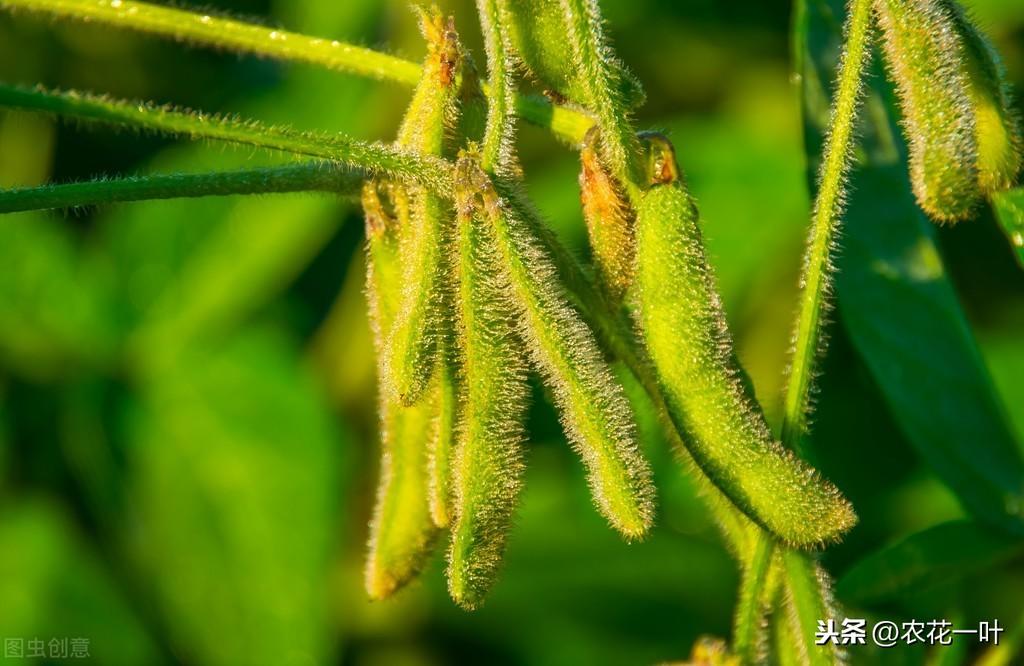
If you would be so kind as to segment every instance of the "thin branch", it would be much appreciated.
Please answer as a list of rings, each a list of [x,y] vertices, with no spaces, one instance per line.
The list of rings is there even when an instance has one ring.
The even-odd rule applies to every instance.
[[[178,198],[319,191],[345,195],[357,194],[364,175],[357,171],[320,162],[250,169],[223,172],[186,174],[164,174],[108,179],[5,190],[0,190],[0,214],[38,210],[82,207],[115,203]]]
[[[413,87],[421,78],[421,66],[415,62],[335,40],[324,39],[226,18],[130,0],[0,0],[0,9],[19,10],[151,34],[184,43],[221,49],[289,62],[298,62]],[[593,120],[581,112],[552,104],[542,97],[519,97],[516,104],[517,113],[523,120],[549,129],[559,137],[573,144],[580,142]]]
[[[821,330],[824,317],[828,309],[833,268],[831,257],[843,213],[846,176],[852,157],[853,137],[863,81],[863,71],[870,54],[871,0],[853,0],[846,30],[846,47],[841,63],[834,105],[820,173],[819,190],[812,217],[810,234],[801,281],[801,293],[786,394],[782,436],[783,444],[797,449],[807,429],[815,362],[823,346]]]
[[[130,102],[76,92],[57,92],[0,85],[0,106],[50,113],[61,117],[150,131],[186,138],[218,140],[319,158],[345,164],[396,179],[415,181],[438,192],[448,194],[451,184],[451,164],[439,158],[419,156],[384,144],[363,142],[337,134],[328,135],[262,125],[257,122],[136,102]]]
[[[508,29],[498,0],[476,0],[487,55],[489,75],[487,122],[481,149],[481,163],[484,170],[490,173],[510,173],[514,157],[512,146],[514,127],[513,117],[515,98],[514,84],[511,75],[509,49],[507,42]]]

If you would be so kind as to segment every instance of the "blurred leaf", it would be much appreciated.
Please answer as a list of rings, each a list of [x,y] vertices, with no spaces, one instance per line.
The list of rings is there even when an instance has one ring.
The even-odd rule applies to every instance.
[[[955,521],[941,524],[911,535],[864,558],[848,570],[837,582],[837,592],[844,601],[857,604],[871,604],[894,600],[909,593],[916,593],[936,584],[953,582],[1024,553],[1024,540],[994,532],[972,521]]]
[[[270,199],[247,198],[236,203],[223,223],[211,232],[182,268],[181,272],[156,301],[133,340],[133,351],[155,362],[172,361],[181,348],[212,333],[223,333],[242,316],[280,291],[308,262],[330,237],[343,218],[334,207],[321,200],[301,199],[289,196]]]
[[[880,101],[890,97],[875,90],[867,99],[864,112],[867,124],[862,143],[866,153],[852,176],[852,191],[846,216],[836,283],[841,320],[882,392],[895,419],[919,454],[955,492],[966,508],[981,521],[1024,533],[1024,464],[1020,448],[1005,419],[1005,413],[937,250],[931,225],[918,210],[910,193],[905,154],[892,121],[892,110]],[[833,0],[831,14],[824,3],[806,2],[797,40],[799,52],[809,55],[803,69],[808,144],[813,165],[821,139],[820,113],[826,88],[819,83],[830,80],[835,57],[835,16],[842,16],[841,5]]]
[[[1024,269],[1024,188],[1018,188],[1013,190],[999,193],[993,196],[992,203],[1001,226],[1009,241],[1019,265]]]
[[[309,378],[303,373],[296,349],[268,335],[250,334],[215,349],[187,351],[176,366],[144,388],[144,403],[131,421],[133,491],[138,527],[135,543],[143,568],[149,572],[175,642],[188,660],[209,664],[264,663],[327,663],[331,651],[327,612],[330,557],[339,525],[336,509],[338,436]]]
[[[86,638],[91,659],[99,663],[117,665],[157,664],[161,661],[150,640],[91,554],[79,541],[75,532],[54,507],[42,502],[30,502],[6,506],[0,513],[0,581],[0,635],[6,638],[42,639],[47,643],[52,639]]]
[[[68,366],[101,363],[111,351],[112,339],[106,315],[107,299],[94,276],[81,262],[73,237],[65,224],[38,214],[5,215],[0,224],[0,362],[30,377],[43,379],[68,370]]]

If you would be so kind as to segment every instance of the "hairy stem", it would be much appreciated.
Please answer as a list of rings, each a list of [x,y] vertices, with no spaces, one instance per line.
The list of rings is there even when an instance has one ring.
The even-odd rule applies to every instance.
[[[105,97],[76,92],[57,92],[0,85],[0,106],[55,114],[62,117],[151,131],[193,139],[212,139],[331,160],[397,179],[415,181],[437,191],[447,193],[451,187],[450,165],[440,158],[424,157],[383,144],[360,141],[336,134],[328,135],[262,125],[256,122],[135,102],[116,100]]]
[[[807,428],[815,361],[823,346],[821,332],[822,322],[827,309],[833,268],[831,257],[843,210],[846,174],[851,160],[854,132],[863,79],[863,70],[870,53],[871,0],[853,0],[848,21],[845,52],[842,58],[829,132],[825,145],[818,194],[813,210],[809,242],[804,259],[800,299],[785,401],[782,440],[787,447],[798,448]]]
[[[745,565],[742,577],[734,628],[734,651],[744,665],[757,663],[765,647],[763,638],[766,627],[764,589],[772,562],[775,548],[773,540],[763,532],[758,538],[749,561]]]
[[[415,62],[335,40],[323,39],[226,18],[130,0],[0,0],[0,9],[21,10],[146,33],[190,44],[206,46],[291,62],[300,62],[360,76],[412,86],[421,79],[421,67]],[[519,97],[516,102],[516,112],[524,120],[549,129],[558,136],[574,144],[579,143],[593,122],[588,116],[575,110],[552,104],[542,97]]]
[[[510,69],[509,50],[506,36],[508,31],[498,0],[478,0],[477,4],[487,54],[489,75],[487,121],[481,149],[481,163],[484,170],[490,173],[510,173],[514,158],[511,145],[514,128],[512,117],[515,95]]]
[[[317,191],[348,195],[357,195],[363,177],[362,173],[346,168],[340,168],[320,162],[220,172],[185,174],[163,174],[107,179],[4,190],[0,190],[0,214],[37,210],[81,207],[115,203],[163,199]]]

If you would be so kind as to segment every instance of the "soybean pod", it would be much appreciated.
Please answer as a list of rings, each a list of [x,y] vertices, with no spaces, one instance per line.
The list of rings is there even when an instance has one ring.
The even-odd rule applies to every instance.
[[[568,439],[584,461],[592,494],[600,511],[618,531],[628,538],[641,537],[653,521],[653,487],[649,465],[639,449],[633,412],[622,387],[608,366],[593,333],[565,293],[558,270],[545,245],[534,233],[521,211],[499,196],[488,180],[481,188],[485,212],[496,236],[502,268],[509,282],[517,315],[519,333],[526,345],[531,359],[554,396]]]
[[[379,411],[382,452],[380,474],[375,507],[370,527],[369,552],[364,576],[367,593],[374,600],[388,597],[418,574],[430,552],[436,533],[427,505],[426,447],[432,418],[432,405],[428,402],[404,408],[382,390],[379,395]],[[366,223],[367,267],[366,288],[375,347],[379,357],[384,344],[383,336],[393,321],[397,307],[401,275],[398,259],[397,229],[408,209],[401,189],[393,188],[392,211],[388,210],[381,200],[377,183],[369,182],[364,187],[362,199]]]
[[[698,225],[697,211],[678,174],[671,145],[664,137],[649,136],[651,187],[641,194],[637,212],[637,296],[640,328],[661,385],[670,414],[682,432],[688,435],[688,450],[705,473],[746,514],[789,545],[807,547],[835,540],[856,521],[851,507],[838,490],[772,438],[761,410],[744,385]]]
[[[465,183],[457,216],[459,336],[464,383],[463,417],[452,472],[454,512],[448,561],[449,592],[455,601],[466,608],[478,608],[497,576],[522,483],[524,422],[527,400],[526,369],[510,308],[510,286],[501,269],[493,232],[476,209],[473,190],[479,176],[460,161],[461,180]]]

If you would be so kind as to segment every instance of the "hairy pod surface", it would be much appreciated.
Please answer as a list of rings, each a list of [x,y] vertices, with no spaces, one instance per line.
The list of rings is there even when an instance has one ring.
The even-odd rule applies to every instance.
[[[688,438],[689,449],[696,462],[722,491],[751,518],[790,545],[808,547],[834,540],[855,523],[853,510],[836,489],[772,438],[761,410],[741,382],[741,374],[699,230],[696,207],[678,177],[670,145],[665,141],[660,145],[655,141],[651,170],[652,187],[642,194],[637,212],[637,282],[635,286],[642,334],[664,391],[670,412]]]
[[[573,100],[586,100],[586,88],[574,60],[572,49],[566,42],[567,20],[559,0],[503,0],[509,18],[510,40],[522,64],[531,75],[550,90]],[[630,73],[621,67],[621,94],[629,108],[641,107],[646,97],[640,82]]]
[[[964,63],[966,50],[956,24],[951,4],[942,0],[876,0],[875,8],[883,36],[883,51],[887,68],[896,86],[903,117],[902,123],[909,144],[911,180],[919,204],[933,219],[952,222],[968,217],[981,200],[977,114],[971,81]]]
[[[940,0],[947,8],[953,27],[962,44],[963,64],[969,87],[968,91],[975,115],[977,150],[978,185],[985,194],[1010,188],[1016,181],[1022,162],[1022,144],[1020,119],[1013,105],[1012,95],[1000,57],[991,43],[972,21],[964,9],[956,0]]]
[[[455,310],[458,306],[454,283],[455,276],[450,269],[445,291],[443,323],[444,329],[439,340],[440,347],[436,377],[436,412],[430,443],[428,466],[429,486],[429,506],[432,519],[435,525],[442,528],[448,527],[452,519],[452,467],[457,438],[457,428],[460,421],[462,392],[459,370],[461,363],[456,332]]]
[[[427,505],[428,482],[426,468],[427,447],[434,407],[429,400],[412,407],[402,407],[381,390],[379,398],[379,410],[382,445],[380,476],[374,512],[370,528],[369,553],[364,576],[367,593],[374,600],[388,597],[418,574],[430,552],[436,533]],[[397,237],[397,229],[408,209],[402,191],[393,202],[394,212],[387,210],[380,198],[377,184],[370,182],[365,185],[362,197],[366,224],[367,252],[367,292],[371,325],[379,359],[384,343],[381,335],[390,328],[397,310],[401,277]]]
[[[451,232],[451,212],[442,198],[422,187],[411,187],[409,192],[411,209],[410,223],[400,231],[400,250],[403,275],[400,303],[384,352],[383,376],[385,388],[404,405],[414,405],[424,394],[437,366],[444,272],[443,249]],[[446,132],[457,123],[459,86],[462,79],[462,57],[458,37],[450,20],[446,22],[439,14],[421,14],[421,26],[428,48],[421,81],[417,87],[399,132],[398,143],[401,147],[413,149],[422,154],[441,156]]]
[[[457,220],[459,329],[464,392],[463,413],[452,470],[454,511],[448,560],[449,593],[459,605],[471,609],[480,606],[498,573],[522,484],[524,421],[527,402],[527,370],[512,318],[508,280],[501,271],[493,233],[484,220],[474,214],[473,193],[467,192],[460,203]]]
[[[554,396],[568,439],[584,461],[592,494],[600,511],[618,531],[628,538],[639,538],[652,523],[654,490],[649,466],[639,449],[633,412],[624,390],[608,366],[593,333],[566,297],[557,268],[543,243],[520,216],[520,212],[499,197],[485,177],[480,189],[484,212],[495,234],[501,260],[513,296],[519,333],[529,350],[530,357]]]
[[[600,283],[613,304],[620,303],[633,282],[635,266],[634,214],[621,185],[602,164],[596,144],[597,132],[596,128],[589,132],[580,153],[581,169],[579,180],[582,211]]]

